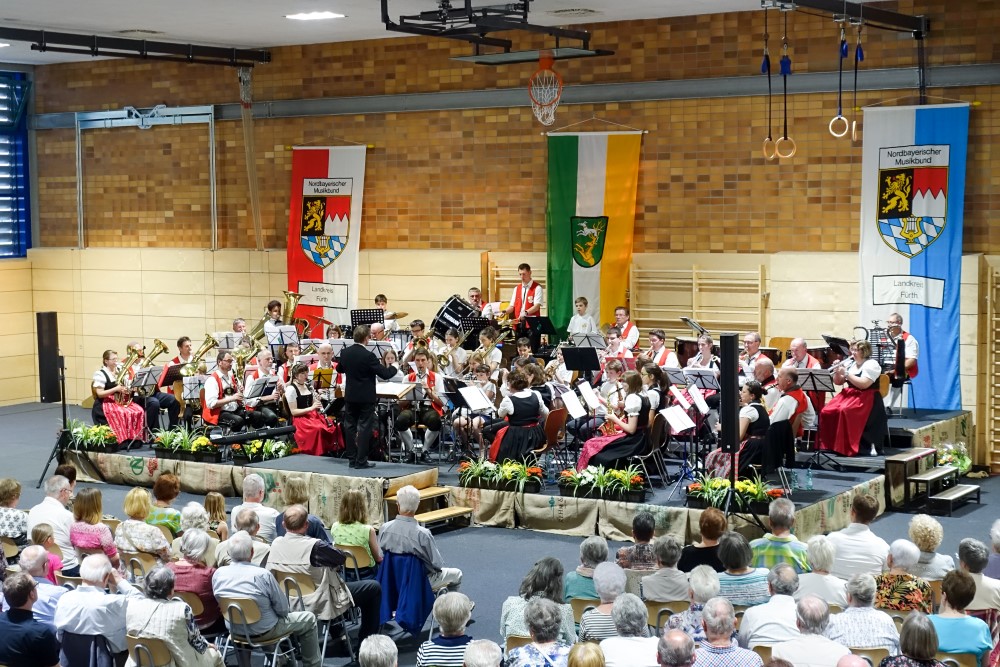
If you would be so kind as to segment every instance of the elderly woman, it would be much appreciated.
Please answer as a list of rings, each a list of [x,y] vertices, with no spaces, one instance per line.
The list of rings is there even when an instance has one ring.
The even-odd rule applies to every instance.
[[[124,503],[124,510],[128,518],[119,525],[115,533],[115,546],[122,552],[141,552],[153,554],[163,562],[169,561],[171,557],[170,547],[161,530],[145,521],[151,510],[152,505],[149,493],[145,488],[135,487],[126,495]]]
[[[688,599],[688,576],[676,567],[681,555],[682,545],[678,539],[671,535],[665,535],[656,539],[652,545],[652,549],[658,569],[653,574],[643,577],[640,581],[640,590],[642,599],[663,602],[682,601]]]
[[[154,483],[153,492],[155,502],[146,518],[146,522],[155,526],[163,525],[169,528],[175,537],[180,531],[181,516],[179,511],[171,506],[174,501],[180,493],[180,478],[171,473],[162,473]]]
[[[614,601],[624,592],[626,581],[626,576],[623,569],[612,563],[601,563],[594,571],[594,578],[595,588],[601,603],[597,608],[588,610],[582,615],[579,628],[579,637],[581,641],[598,641],[618,635],[611,614]]]
[[[306,477],[299,475],[292,475],[286,481],[282,493],[285,509],[294,505],[302,505],[308,509],[310,498]],[[306,535],[329,543],[333,542],[321,519],[310,513],[307,519],[308,526]],[[284,524],[284,511],[275,518],[276,537],[287,534]]]
[[[592,642],[582,642],[573,645],[569,654],[567,667],[605,667],[605,657],[599,645]]]
[[[861,446],[865,445],[865,454],[871,448],[881,455],[882,445],[888,434],[887,419],[879,387],[879,378],[882,372],[880,364],[871,358],[872,351],[870,343],[865,340],[856,340],[850,343],[851,358],[846,365],[834,370],[833,383],[844,388],[821,410],[817,440],[817,449],[834,451],[843,456],[856,456]]]
[[[938,637],[934,626],[927,616],[922,613],[914,612],[907,617],[903,624],[900,635],[900,644],[901,654],[887,657],[881,661],[880,667],[943,667],[942,663],[936,660],[935,656],[938,651]]]
[[[910,538],[920,551],[918,562],[909,569],[910,574],[931,581],[942,580],[947,573],[955,569],[954,559],[948,555],[936,553],[943,540],[943,527],[937,520],[927,514],[917,514],[910,520],[908,533]]]
[[[841,613],[830,615],[830,623],[825,633],[828,638],[848,647],[868,647],[885,648],[892,654],[899,653],[899,634],[893,619],[886,612],[873,608],[876,586],[874,577],[869,574],[858,574],[853,576],[847,584],[847,605]]]
[[[77,553],[79,561],[85,554],[100,552],[106,555],[114,568],[119,569],[121,565],[119,554],[109,527],[101,522],[102,514],[102,496],[99,490],[91,488],[86,488],[78,495],[73,508],[74,521],[70,527],[70,541]]]
[[[217,649],[206,641],[199,632],[190,608],[183,602],[171,599],[174,592],[175,578],[171,570],[161,566],[152,570],[145,578],[146,597],[130,598],[126,611],[126,628],[129,635],[144,638],[158,639],[165,642],[175,663],[187,667],[224,667],[223,659]],[[130,654],[127,666],[132,667],[136,665]]]
[[[580,550],[580,564],[575,571],[565,574],[564,595],[564,600],[568,601],[575,598],[598,599],[593,580],[594,569],[608,558],[609,550],[606,539],[599,536],[590,536],[581,543]]]
[[[9,478],[0,479],[0,536],[11,538],[20,549],[28,545],[27,513],[16,508],[21,495],[21,485],[17,480]]]
[[[732,531],[728,531],[722,535],[719,541],[719,557],[726,570],[719,575],[720,585],[720,596],[729,600],[733,605],[750,606],[766,603],[770,598],[768,583],[768,568],[751,568],[752,551],[747,540],[742,534]]]
[[[521,583],[518,595],[509,597],[504,601],[501,612],[501,635],[505,646],[507,637],[511,635],[527,636],[528,630],[525,620],[525,610],[530,601],[537,597],[544,597],[560,605],[562,616],[559,634],[559,639],[568,644],[576,643],[576,634],[572,607],[568,604],[562,604],[563,582],[563,565],[556,559],[549,556],[536,562]]]
[[[213,594],[212,577],[216,570],[215,566],[206,564],[210,554],[214,564],[214,552],[218,542],[209,537],[206,531],[199,527],[190,527],[178,541],[179,560],[166,564],[175,575],[175,590],[194,594],[201,600],[203,610],[195,619],[199,628],[204,629],[221,630],[221,612],[217,601]]]
[[[618,597],[612,608],[612,617],[619,636],[606,638],[599,643],[605,658],[607,667],[658,667],[657,651],[658,637],[648,637],[648,613],[645,605],[639,597],[630,593],[624,593]]]
[[[449,592],[437,598],[434,603],[432,613],[440,628],[440,634],[420,645],[417,654],[417,667],[462,667],[466,648],[473,638],[465,633],[471,616],[472,604],[467,596],[458,592]]]
[[[929,584],[923,579],[910,574],[910,569],[918,563],[920,552],[917,546],[908,540],[898,539],[891,543],[887,561],[888,572],[876,576],[877,591],[874,605],[881,609],[904,611],[914,610],[929,614],[932,610],[933,593]]]
[[[557,640],[562,618],[562,612],[559,605],[545,597],[536,597],[528,603],[525,612],[525,617],[532,643],[513,650],[508,655],[505,667],[566,667],[571,646]],[[624,585],[624,573],[622,573],[622,585]],[[610,567],[618,567],[609,563]]]
[[[976,587],[975,581],[966,571],[954,570],[946,574],[942,582],[942,596],[940,613],[929,617],[939,637],[938,652],[957,653],[969,653],[977,655],[980,666],[985,667],[988,663],[993,644],[989,626],[982,619],[972,616],[966,615],[965,610],[975,597]]]
[[[847,607],[846,588],[846,581],[831,574],[830,570],[833,564],[836,552],[834,544],[824,535],[817,535],[810,538],[807,543],[807,560],[811,571],[799,575],[799,587],[793,596],[796,601],[808,595],[815,595],[826,601],[831,605],[836,605],[842,608]]]
[[[199,503],[191,501],[181,511],[180,529],[182,533],[186,534],[188,530],[197,529],[206,533],[209,528],[209,515],[204,506]],[[215,552],[220,540],[209,537],[209,544],[203,555],[204,562],[207,567],[214,568],[216,564]],[[182,536],[174,539],[171,545],[172,555],[178,558],[181,554],[181,548]]]
[[[684,547],[677,568],[683,572],[690,572],[699,565],[709,565],[717,572],[721,572],[724,568],[718,556],[719,537],[727,530],[728,524],[725,514],[717,508],[710,508],[703,511],[699,519],[699,529],[701,540]]]
[[[718,573],[708,565],[700,565],[693,569],[689,576],[689,592],[690,608],[683,612],[671,615],[668,621],[668,628],[681,630],[688,634],[696,642],[701,642],[705,640],[705,634],[702,615],[702,611],[706,602],[719,595],[720,586]]]

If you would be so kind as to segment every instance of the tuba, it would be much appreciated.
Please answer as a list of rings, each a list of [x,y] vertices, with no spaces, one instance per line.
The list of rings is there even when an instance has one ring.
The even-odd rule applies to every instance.
[[[300,336],[304,336],[305,332],[309,329],[309,322],[301,318],[295,318],[295,311],[299,302],[303,295],[299,293],[287,291],[283,291],[284,301],[282,309],[282,324],[295,326]]]
[[[135,363],[138,358],[140,353],[140,349],[135,347],[130,346],[125,361],[120,364],[120,367],[115,379],[116,384],[129,389],[130,387],[129,371]],[[132,401],[131,393],[123,394],[119,393],[115,395],[115,400],[118,405],[125,406],[129,405]]]
[[[180,372],[183,377],[190,377],[205,372],[206,368],[204,363],[203,358],[209,351],[218,346],[218,341],[210,334],[206,334],[205,339],[199,348],[192,356],[191,361],[183,365]]]
[[[249,347],[241,346],[231,351],[235,361],[236,375],[236,388],[241,391],[244,382],[246,365],[250,359],[263,349],[259,340],[253,339]]]
[[[149,355],[146,356],[140,364],[138,368],[143,369],[152,366],[155,359],[168,349],[166,345],[159,339],[154,339],[154,343],[153,348]],[[140,388],[136,392],[142,396],[146,397],[146,389]]]

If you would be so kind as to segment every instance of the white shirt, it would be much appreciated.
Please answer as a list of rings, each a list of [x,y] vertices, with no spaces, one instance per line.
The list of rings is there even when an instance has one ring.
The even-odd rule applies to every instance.
[[[911,334],[907,333],[904,345],[904,359],[918,359],[919,349],[918,341]]]
[[[878,382],[881,372],[881,367],[878,362],[872,359],[867,359],[858,367],[853,360],[847,368],[846,372],[857,377],[865,377],[869,379],[873,382]]]
[[[94,388],[102,390],[106,388],[107,378],[111,378],[113,382],[115,379],[115,373],[103,367],[95,372],[92,378],[92,385]]]
[[[567,328],[567,334],[585,334],[597,332],[598,328],[592,316],[588,314],[580,315],[575,313],[571,318]]]
[[[522,283],[515,286],[511,294],[510,303],[511,307],[514,304],[519,290],[523,290],[523,297],[521,303],[522,313],[527,310],[526,305],[529,295],[533,295],[533,303],[532,307],[539,306],[539,311],[536,315],[541,313],[540,309],[543,304],[544,291],[540,283],[536,284],[535,290],[528,290],[526,285]]]
[[[812,572],[799,574],[799,587],[793,596],[797,601],[808,595],[816,595],[830,604],[846,608],[847,604],[846,595],[846,581],[832,575]]]
[[[70,527],[74,521],[73,514],[62,505],[57,499],[47,496],[40,503],[29,510],[27,520],[27,531],[29,535],[35,526],[42,523],[50,525],[53,531],[54,542],[62,551],[62,560],[64,568],[71,569],[79,564],[73,547],[70,540]]]
[[[770,417],[770,423],[774,423],[791,419],[797,407],[797,401],[791,396],[782,394],[772,410]],[[811,401],[807,397],[806,402],[806,409],[802,414],[801,424],[803,428],[811,430],[816,425],[816,413]]]
[[[976,583],[976,593],[972,602],[968,605],[968,609],[974,610],[991,609],[1000,609],[1000,580],[984,576],[982,573],[976,574],[969,573]]]
[[[848,648],[824,637],[819,635],[804,635],[799,638],[772,646],[772,658],[780,658],[788,661],[796,667],[835,667],[840,658],[850,653]]]
[[[874,534],[867,525],[853,523],[843,529],[829,534],[828,538],[835,546],[836,556],[830,573],[846,581],[856,574],[870,574],[874,576],[880,574],[884,569],[889,547],[886,541]]]
[[[103,635],[114,653],[119,653],[127,650],[126,637],[126,608],[128,598],[143,598],[142,594],[127,581],[123,580],[118,583],[118,594],[109,594],[93,586],[83,585],[62,595],[57,605],[54,620],[54,624],[61,639],[63,631],[86,635]]]
[[[210,410],[215,409],[218,403],[224,397],[224,390],[227,388],[233,388],[235,392],[234,377],[231,371],[229,374],[222,374],[221,369],[218,372],[223,378],[220,391],[220,384],[216,377],[216,372],[208,375],[204,386],[205,398],[205,403]],[[237,410],[239,406],[237,401],[232,401],[220,406],[222,410],[233,411]]]
[[[637,346],[640,335],[639,328],[629,321],[627,321],[618,327],[622,330],[621,337],[624,342],[626,347],[630,350]]]
[[[657,637],[611,637],[600,641],[600,649],[604,655],[606,667],[659,667],[657,647],[659,641]]]
[[[759,645],[771,645],[795,639],[800,636],[796,623],[796,602],[792,596],[784,595],[774,595],[767,603],[750,607],[745,612],[739,628],[738,640],[741,647],[750,648]]]
[[[233,509],[231,515],[232,527],[231,525],[232,534],[238,530],[235,525],[236,519],[241,510],[246,508],[254,510],[258,517],[259,527],[257,535],[269,543],[273,541],[276,535],[276,528],[275,521],[280,512],[273,508],[265,506],[260,503],[250,502],[245,502]]]
[[[627,416],[632,417],[637,417],[641,410],[642,402],[640,394],[626,394],[624,401],[624,411]]]
[[[824,634],[828,638],[848,647],[875,647],[888,649],[893,656],[899,653],[899,632],[891,616],[885,612],[871,607],[846,607],[841,613],[831,615],[829,625]]]
[[[539,421],[544,421],[547,416],[549,411],[544,402],[540,394],[529,388],[514,393],[503,398],[498,409],[498,415],[502,418],[514,413],[514,405],[511,397],[524,398],[528,398],[533,395],[537,400],[539,408]]]

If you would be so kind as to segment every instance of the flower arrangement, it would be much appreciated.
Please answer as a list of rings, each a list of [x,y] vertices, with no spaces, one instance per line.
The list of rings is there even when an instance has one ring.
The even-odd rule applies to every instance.
[[[218,450],[218,446],[205,436],[200,436],[191,441],[191,451],[196,452],[213,452]]]
[[[571,468],[561,471],[559,479],[559,486],[563,489],[570,491],[572,496],[589,495],[601,496],[610,495],[614,496],[631,492],[636,493],[640,492],[644,494],[645,486],[645,480],[638,466],[631,465],[622,469],[606,469],[602,466],[588,466],[580,471]]]
[[[71,419],[68,423],[71,442],[74,448],[79,450],[111,448],[119,443],[117,437],[108,425],[89,425],[81,420]]]
[[[509,460],[499,464],[488,460],[484,457],[463,461],[459,466],[459,480],[461,485],[467,487],[495,487],[501,489],[512,487],[519,493],[525,492],[526,485],[540,490],[544,475],[544,471],[537,466]]]
[[[180,426],[173,429],[161,429],[154,432],[154,448],[159,449],[169,450],[173,452],[187,452],[194,451],[193,444],[197,437],[195,431],[190,430],[185,427]]]
[[[287,441],[268,439],[256,439],[232,445],[232,453],[234,458],[243,458],[255,461],[280,458],[295,453],[294,443]]]
[[[972,466],[972,462],[964,442],[957,442],[955,443],[941,443],[936,447],[937,451],[937,455],[938,465],[948,465],[958,468],[960,476],[968,473]]]
[[[723,507],[731,484],[730,479],[703,473],[698,480],[687,486],[687,497],[701,500],[706,506],[715,507]],[[747,507],[754,502],[768,503],[772,500],[783,496],[784,492],[782,488],[774,487],[756,473],[753,478],[736,480],[735,487],[735,501],[742,506]]]

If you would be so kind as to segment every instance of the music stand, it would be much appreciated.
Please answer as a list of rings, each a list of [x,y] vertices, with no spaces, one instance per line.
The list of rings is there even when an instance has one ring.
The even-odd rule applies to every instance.
[[[529,316],[524,319],[529,329],[539,335],[543,334],[553,336],[557,334],[557,331],[552,323],[550,318],[546,316]]]
[[[680,317],[679,319],[700,336],[705,335],[709,333],[705,328],[692,318],[684,317]]]
[[[218,343],[217,350],[232,350],[239,346],[245,334],[240,334],[233,332],[217,332],[214,336]]]
[[[803,391],[827,392],[831,393],[835,390],[831,371],[827,369],[798,369],[798,384]],[[828,450],[816,449],[807,464],[807,468],[816,467],[840,471],[844,468],[836,461],[835,455]]]
[[[132,389],[143,390],[147,396],[151,396],[158,385],[159,378],[163,372],[163,366],[152,366],[140,369],[136,374],[132,382]]]
[[[385,416],[385,452],[386,460],[393,461],[392,443],[395,433],[395,419],[393,418],[391,405],[393,401],[397,403],[410,393],[416,385],[410,383],[389,381],[376,383],[376,394],[379,399],[378,409],[379,413],[378,417],[380,421]],[[404,452],[401,445],[397,460],[402,461]],[[386,414],[382,414],[382,405],[386,405]]]
[[[460,327],[463,333],[467,332],[468,334],[462,346],[465,349],[473,351],[479,346],[479,335],[484,328],[490,325],[490,321],[486,318],[479,315],[473,315],[460,318]]]
[[[679,368],[665,367],[664,370],[666,372],[668,379],[672,385],[687,387],[688,383],[688,377],[683,369]]]
[[[823,334],[822,337],[831,348],[837,351],[846,359],[851,357],[850,348],[850,343],[846,339]]]
[[[186,364],[180,364],[166,365],[163,372],[160,377],[158,383],[159,387],[166,387],[171,386],[176,382],[182,379],[181,369]]]
[[[377,341],[371,340],[365,347],[374,354],[380,360],[382,360],[387,352],[392,351],[396,352],[390,341]]]
[[[569,335],[569,340],[574,347],[595,348],[602,349],[607,346],[607,342],[603,335],[596,333],[578,333]]]
[[[281,325],[272,329],[266,329],[265,332],[267,343],[273,352],[278,348],[291,344],[299,344],[300,339],[297,331],[295,325]]]
[[[352,346],[355,342],[351,339],[340,339],[335,339],[325,340],[321,342],[331,345],[333,356],[335,358],[340,356],[346,347]]]
[[[714,369],[687,368],[682,372],[685,376],[691,379],[691,383],[698,387],[702,391],[707,390],[720,391],[721,389],[716,375]]]
[[[384,317],[385,311],[379,308],[372,309],[358,309],[350,311],[352,329],[360,325],[371,325],[375,323],[379,323],[384,325]]]
[[[586,372],[597,371],[601,368],[600,361],[597,354],[597,349],[592,347],[563,347],[563,356],[567,371],[578,371],[581,375]]]
[[[258,399],[274,392],[278,381],[276,376],[261,376],[253,381],[245,396],[247,400]]]
[[[196,401],[200,401],[200,395],[201,391],[204,387],[207,377],[202,374],[197,376],[189,376],[183,378],[183,384],[182,397],[185,402]]]

